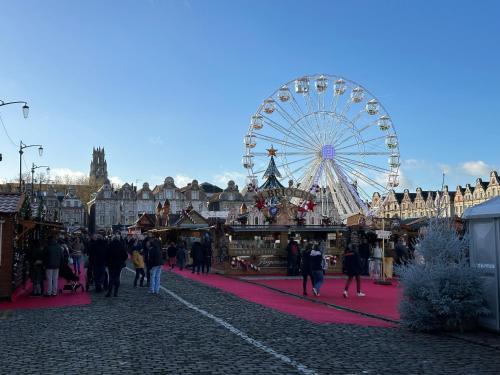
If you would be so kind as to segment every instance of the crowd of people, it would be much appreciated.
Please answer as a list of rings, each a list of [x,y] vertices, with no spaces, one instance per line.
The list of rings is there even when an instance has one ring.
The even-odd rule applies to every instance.
[[[96,293],[106,292],[106,297],[117,297],[120,286],[120,275],[129,257],[135,269],[134,287],[148,287],[151,294],[158,294],[160,289],[160,279],[163,266],[166,263],[169,270],[176,268],[183,270],[187,268],[188,254],[186,241],[168,241],[163,245],[161,239],[150,234],[124,237],[118,234],[107,236],[103,234],[94,234],[90,236],[84,235],[69,235],[49,236],[45,241],[33,240],[29,247],[28,259],[30,266],[30,278],[32,279],[34,296],[56,296],[64,287],[58,284],[61,277],[67,281],[70,289],[75,290],[79,287],[88,290],[93,287]],[[193,263],[189,265],[193,273],[210,273],[212,258],[212,248],[210,239],[207,235],[200,241],[196,241],[192,244],[190,254]],[[87,282],[85,287],[80,283],[81,275],[85,272]]]
[[[378,242],[366,234],[353,231],[346,237],[342,257],[342,271],[347,277],[342,296],[347,299],[349,295],[349,287],[354,279],[356,283],[356,293],[358,297],[364,297],[365,293],[361,289],[361,276],[368,276],[374,273],[380,273],[382,258],[382,252]],[[319,297],[321,288],[324,282],[324,276],[328,267],[328,261],[325,253],[326,245],[324,240],[320,239],[307,242],[303,240],[299,242],[291,238],[287,246],[287,276],[301,275],[303,279],[303,295],[307,296],[307,281],[310,280],[313,294]],[[384,255],[393,259],[396,265],[405,264],[412,256],[412,251],[407,247],[403,238],[398,238],[394,249],[390,249]]]
[[[90,237],[84,235],[49,237],[45,243],[35,239],[30,247],[29,259],[30,263],[30,273],[33,284],[33,296],[55,296],[60,292],[59,276],[69,283],[64,287],[73,290],[83,286],[79,283],[81,273],[86,272],[86,290],[93,286],[96,293],[106,292],[106,297],[118,296],[121,272],[130,257],[135,270],[134,287],[148,287],[151,294],[158,294],[160,289],[160,280],[163,266],[166,262],[168,270],[185,270],[190,255],[192,262],[189,266],[192,273],[210,273],[213,255],[211,239],[208,235],[192,243],[188,255],[188,247],[185,241],[168,241],[162,244],[161,239],[149,233],[143,236],[123,237],[118,234],[106,237],[101,234],[94,234]],[[326,254],[326,242],[322,239],[298,242],[292,237],[287,246],[287,276],[302,275],[303,295],[307,295],[307,281],[310,280],[313,294],[319,297],[328,265]],[[342,271],[347,277],[342,295],[348,299],[350,283],[355,279],[357,297],[366,296],[361,289],[361,275],[368,275],[379,268],[382,260],[381,250],[375,241],[364,233],[353,231],[345,239],[342,260]],[[401,237],[395,247],[386,254],[393,257],[396,264],[403,264],[413,256]]]

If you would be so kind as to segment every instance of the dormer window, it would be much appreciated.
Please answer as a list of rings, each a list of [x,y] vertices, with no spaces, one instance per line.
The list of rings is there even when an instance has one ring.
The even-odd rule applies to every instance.
[[[104,198],[110,198],[111,196],[111,192],[109,191],[105,191],[104,194]]]
[[[148,199],[148,193],[147,192],[143,192],[142,195],[142,199],[144,200]]]

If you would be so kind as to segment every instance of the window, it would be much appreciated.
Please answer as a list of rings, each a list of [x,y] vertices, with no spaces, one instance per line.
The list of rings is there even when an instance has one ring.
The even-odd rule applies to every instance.
[[[254,219],[254,225],[259,225],[259,219],[260,218],[256,217]]]
[[[166,199],[173,199],[173,191],[171,190],[167,190],[166,195]]]
[[[143,200],[147,200],[149,197],[148,193],[147,192],[143,192],[142,194],[142,198]]]
[[[199,198],[199,191],[195,190],[197,191],[192,191],[191,194],[191,199],[194,200],[198,200]]]
[[[111,192],[109,191],[105,191],[104,194],[104,198],[110,198],[111,196]]]
[[[105,216],[103,215],[101,215],[100,218],[99,223],[100,225],[104,225],[105,220]]]

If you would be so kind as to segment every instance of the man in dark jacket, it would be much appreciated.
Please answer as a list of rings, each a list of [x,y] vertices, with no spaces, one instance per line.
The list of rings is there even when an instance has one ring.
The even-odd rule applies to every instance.
[[[56,296],[58,292],[58,282],[59,270],[60,266],[63,261],[62,249],[53,237],[49,237],[48,245],[45,251],[44,264],[46,270],[47,286],[46,296]]]
[[[289,276],[293,276],[296,274],[297,268],[297,263],[299,255],[299,246],[297,242],[293,239],[291,239],[288,244],[286,249],[287,253],[287,275]]]
[[[94,235],[90,243],[89,254],[89,268],[90,266],[94,277],[95,291],[98,293],[102,291],[104,284],[104,289],[107,289],[108,285],[105,268],[106,268],[107,254],[107,244],[101,235]]]
[[[212,259],[212,252],[213,254],[211,243],[210,241],[204,241],[202,248],[203,257],[202,262],[202,273],[207,273],[207,275],[210,271]]]
[[[125,263],[128,258],[128,254],[124,245],[122,241],[117,237],[119,236],[114,236],[108,247],[107,256],[107,265],[109,273],[109,282],[108,291],[105,297],[110,297],[114,287],[114,297],[118,296],[118,291],[120,284],[120,278],[121,270],[125,267]]]
[[[146,286],[149,287],[150,285],[151,275],[150,260],[149,262],[150,253],[152,248],[152,244],[153,238],[151,237],[146,237],[146,239],[143,243],[143,254],[146,267],[146,277],[147,281],[146,282]]]
[[[161,243],[160,240],[155,238],[150,241],[151,246],[149,250],[149,253],[147,266],[150,270],[151,277],[150,286],[150,292],[153,294],[159,294],[160,284],[162,265],[163,264],[162,257]]]
[[[312,248],[312,244],[308,244],[301,255],[301,272],[303,280],[303,295],[307,295],[307,281],[308,277],[309,277],[311,281],[311,285],[314,286],[314,281],[311,268],[310,259],[310,255]]]
[[[369,275],[369,264],[370,250],[370,246],[367,238],[363,237],[359,246],[359,253],[361,265],[361,271],[362,275]]]
[[[193,260],[193,268],[192,273],[195,273],[195,267],[196,269],[197,274],[200,274],[200,269],[203,262],[203,249],[201,243],[197,241],[193,243],[191,250],[191,256]]]

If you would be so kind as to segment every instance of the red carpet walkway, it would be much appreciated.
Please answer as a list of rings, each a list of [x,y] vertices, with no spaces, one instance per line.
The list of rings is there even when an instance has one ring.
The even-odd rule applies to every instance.
[[[90,293],[82,292],[80,288],[75,294],[70,291],[63,291],[63,293],[53,297],[31,296],[32,288],[31,282],[27,282],[25,290],[21,287],[16,291],[12,302],[0,302],[0,310],[30,309],[47,308],[62,307],[84,305],[91,303]],[[59,278],[58,286],[60,290],[66,283],[65,279]],[[84,273],[80,274],[80,281],[85,287],[86,279]]]
[[[241,298],[276,310],[291,315],[310,321],[317,323],[329,323],[352,324],[366,326],[391,327],[395,325],[388,322],[333,308],[291,296],[256,285],[239,280],[214,274],[203,275],[192,274],[190,270],[179,271],[177,269],[173,271],[179,275],[193,280],[222,290]]]
[[[400,298],[400,290],[397,285],[397,281],[394,281],[392,285],[375,285],[371,279],[362,279],[361,286],[361,290],[367,295],[364,297],[357,297],[355,279],[351,284],[349,290],[349,296],[346,300],[342,295],[345,283],[345,278],[327,278],[321,289],[319,297],[314,297],[309,279],[308,282],[308,297],[332,304],[395,320],[401,319],[397,308]],[[302,279],[289,279],[277,278],[271,280],[247,277],[246,279],[256,283],[278,289],[290,293],[302,295]]]

